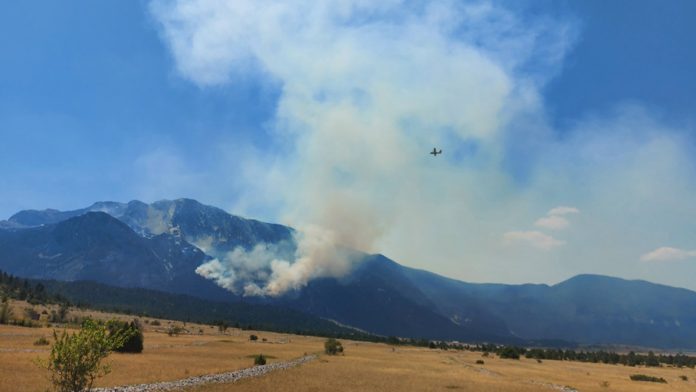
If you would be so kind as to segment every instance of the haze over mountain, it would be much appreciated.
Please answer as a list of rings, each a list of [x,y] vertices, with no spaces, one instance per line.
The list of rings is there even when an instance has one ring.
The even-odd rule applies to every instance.
[[[381,255],[367,255],[354,252],[356,263],[349,272],[338,278],[316,278],[301,288],[276,297],[245,297],[220,287],[225,282],[203,278],[200,267],[220,256],[232,258],[245,253],[234,252],[237,247],[249,251],[260,246],[267,248],[281,243],[291,255],[294,231],[288,227],[238,217],[188,198],[147,204],[137,201],[126,203],[100,202],[86,208],[73,211],[41,210],[21,211],[0,224],[0,269],[23,277],[71,281],[90,280],[120,287],[144,288],[189,295],[211,300],[230,302],[240,301],[281,306],[381,335],[479,341],[520,342],[531,340],[562,340],[587,344],[625,344],[677,348],[696,348],[696,292],[640,281],[631,281],[595,275],[580,275],[553,286],[537,285],[472,284],[405,267]],[[257,279],[269,265],[259,265],[252,279]]]

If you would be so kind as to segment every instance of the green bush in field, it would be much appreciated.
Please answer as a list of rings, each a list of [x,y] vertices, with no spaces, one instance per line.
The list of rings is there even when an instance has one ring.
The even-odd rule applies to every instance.
[[[121,330],[111,334],[106,324],[87,319],[79,331],[70,334],[64,330],[60,335],[54,330],[54,340],[48,360],[44,361],[39,360],[38,364],[49,371],[49,378],[55,390],[59,392],[77,392],[91,389],[95,379],[109,373],[111,368],[101,362],[114,350],[122,346],[132,332]]]
[[[518,359],[520,358],[520,354],[517,348],[513,347],[505,347],[499,351],[498,354],[500,358],[507,359]]]
[[[167,331],[168,336],[172,337],[173,336],[178,336],[186,330],[182,327],[178,325],[170,325]]]
[[[641,381],[652,382],[663,383],[667,383],[667,382],[664,378],[645,375],[643,374],[635,374],[630,376],[630,379],[634,381]]]
[[[267,361],[265,356],[262,354],[260,354],[254,357],[254,365],[265,365]]]
[[[12,316],[12,310],[9,305],[9,302],[6,297],[3,297],[3,300],[1,305],[0,306],[0,324],[9,324],[11,316]]]
[[[329,355],[336,355],[339,353],[343,353],[343,347],[341,342],[333,338],[330,338],[326,340],[324,345],[325,349],[325,353]]]
[[[122,321],[113,320],[107,323],[110,334],[122,333],[130,336],[121,347],[115,348],[115,351],[123,353],[142,353],[144,346],[144,338],[142,328],[138,322],[134,321],[130,323]]]

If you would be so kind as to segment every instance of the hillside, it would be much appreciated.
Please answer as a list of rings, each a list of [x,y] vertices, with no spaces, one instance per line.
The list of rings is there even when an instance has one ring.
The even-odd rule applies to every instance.
[[[341,326],[333,322],[284,307],[240,302],[214,302],[191,296],[175,294],[140,288],[121,288],[88,281],[63,282],[52,280],[30,280],[17,278],[0,270],[0,298],[5,297],[40,304],[58,304],[71,303],[81,308],[198,323],[215,324],[223,322],[227,325],[242,328],[329,336],[354,337],[368,340],[373,337],[365,333]]]
[[[581,275],[555,285],[537,285],[471,284],[403,266],[381,255],[364,255],[349,274],[339,279],[327,278],[311,281],[306,287],[277,298],[240,297],[195,274],[195,269],[204,261],[223,256],[237,247],[248,250],[258,244],[281,244],[290,254],[294,245],[292,228],[238,217],[188,198],[147,204],[137,201],[127,203],[99,202],[85,209],[63,212],[55,210],[23,211],[0,223],[0,269],[24,277],[65,281],[93,281],[112,286],[156,290],[221,303],[267,305],[337,322],[376,334],[420,338],[511,343],[533,340],[548,345],[570,342],[585,344],[619,344],[688,349],[696,348],[696,292],[643,282],[594,275]],[[105,305],[117,305],[116,297],[94,295]],[[82,287],[71,292],[78,297],[81,290],[92,292],[88,283],[80,283]],[[147,309],[158,308],[154,300]]]

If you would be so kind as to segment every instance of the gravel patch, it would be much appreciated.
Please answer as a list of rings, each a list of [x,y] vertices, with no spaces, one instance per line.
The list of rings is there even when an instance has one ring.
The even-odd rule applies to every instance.
[[[0,353],[8,352],[15,353],[38,353],[47,352],[50,350],[44,349],[24,349],[4,348],[0,348]]]
[[[146,392],[165,391],[180,390],[189,387],[212,383],[232,383],[247,378],[262,376],[273,371],[289,369],[317,359],[317,355],[308,355],[293,360],[268,364],[225,373],[197,376],[179,380],[155,383],[92,389],[92,392]]]
[[[565,385],[555,384],[551,383],[547,383],[534,380],[531,380],[530,383],[533,384],[553,389],[563,392],[579,392],[578,390],[573,387]]]

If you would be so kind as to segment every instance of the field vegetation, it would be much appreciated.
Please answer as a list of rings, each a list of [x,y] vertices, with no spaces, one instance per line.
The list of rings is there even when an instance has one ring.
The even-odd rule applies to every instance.
[[[648,391],[687,391],[696,389],[696,371],[691,367],[692,356],[677,354],[591,352],[578,350],[536,349],[491,345],[474,345],[389,338],[383,343],[277,333],[257,330],[244,330],[230,326],[221,329],[219,324],[202,324],[103,312],[63,306],[59,303],[33,304],[26,301],[8,299],[6,309],[14,321],[0,327],[0,391],[45,391],[50,387],[49,373],[36,365],[36,361],[48,361],[55,340],[54,331],[60,336],[63,330],[73,334],[84,320],[119,320],[110,324],[113,330],[137,325],[141,335],[135,345],[142,344],[142,354],[112,353],[105,361],[112,372],[94,381],[96,386],[110,386],[167,381],[252,367],[256,364],[285,361],[311,354],[319,355],[318,359],[294,369],[271,373],[259,378],[241,380],[234,384],[212,384],[190,389],[197,392],[278,390],[279,385],[290,391],[318,390],[347,391],[360,390],[485,391]],[[20,318],[37,317],[32,324],[16,322]],[[646,380],[662,380],[666,382],[642,382]]]

